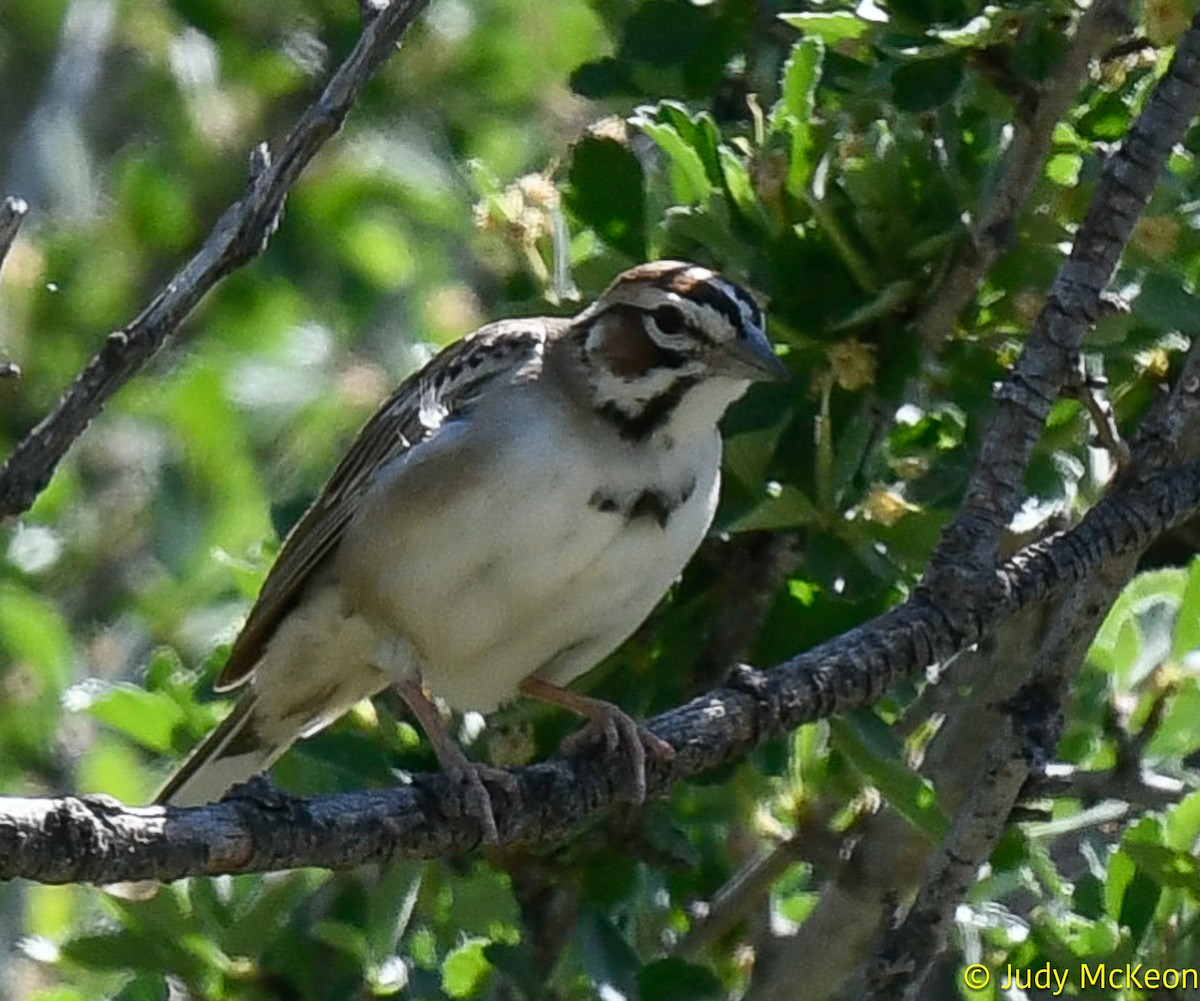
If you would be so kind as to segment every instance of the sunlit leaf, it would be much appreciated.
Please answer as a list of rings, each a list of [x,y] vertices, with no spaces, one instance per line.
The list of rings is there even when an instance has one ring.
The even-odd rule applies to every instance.
[[[812,37],[831,44],[846,39],[857,39],[872,29],[872,22],[848,11],[813,12],[786,13],[778,15],[784,22]]]
[[[949,821],[939,806],[936,794],[929,782],[900,760],[901,748],[893,741],[880,742],[884,731],[874,713],[856,712],[831,721],[834,746],[887,798],[889,804],[926,836],[931,843],[939,843],[949,829]]]
[[[443,964],[442,971],[442,987],[451,998],[467,998],[479,995],[484,989],[492,973],[492,967],[485,954],[485,949],[488,943],[487,939],[478,938],[468,940],[448,954]]]

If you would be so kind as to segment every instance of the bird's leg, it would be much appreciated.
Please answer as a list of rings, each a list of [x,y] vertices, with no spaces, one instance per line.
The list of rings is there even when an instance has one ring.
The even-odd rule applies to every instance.
[[[622,745],[626,748],[632,773],[633,785],[630,798],[635,805],[640,805],[646,797],[646,762],[648,753],[664,761],[672,760],[676,753],[673,747],[638,723],[622,710],[611,703],[564,689],[540,678],[532,677],[521,682],[520,691],[525,695],[566,709],[588,720],[587,726],[564,741],[563,747],[569,750],[598,738],[603,740],[607,751],[611,753]]]
[[[470,761],[452,735],[447,731],[437,707],[425,692],[420,677],[410,677],[396,683],[397,691],[413,713],[433,748],[442,770],[451,780],[466,786],[465,805],[468,814],[476,818],[481,823],[485,844],[496,845],[499,839],[491,798],[484,784],[485,777],[502,786],[515,800],[518,796],[519,788],[515,779],[509,772]]]

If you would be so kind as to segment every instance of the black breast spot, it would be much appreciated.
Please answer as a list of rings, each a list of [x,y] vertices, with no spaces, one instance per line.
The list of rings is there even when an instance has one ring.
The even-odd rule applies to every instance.
[[[664,530],[674,513],[693,496],[696,482],[691,481],[678,491],[670,491],[653,488],[621,495],[598,489],[589,500],[589,505],[600,512],[618,514],[629,524],[642,519],[652,521]]]
[[[646,490],[637,495],[626,513],[627,521],[631,522],[640,518],[649,518],[655,521],[661,528],[665,528],[677,504],[660,491]]]

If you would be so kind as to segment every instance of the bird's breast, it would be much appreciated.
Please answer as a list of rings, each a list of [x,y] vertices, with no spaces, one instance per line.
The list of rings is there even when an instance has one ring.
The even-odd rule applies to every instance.
[[[713,517],[719,483],[720,440],[715,433],[693,444],[665,449],[629,445],[612,436],[588,436],[566,421],[520,420],[521,414],[490,414],[484,409],[444,438],[421,445],[379,479],[339,549],[336,570],[361,614],[401,635],[419,653],[427,686],[456,709],[488,711],[516,696],[520,680],[537,671],[561,684],[592,667],[636,629],[660,599],[700,543]]]

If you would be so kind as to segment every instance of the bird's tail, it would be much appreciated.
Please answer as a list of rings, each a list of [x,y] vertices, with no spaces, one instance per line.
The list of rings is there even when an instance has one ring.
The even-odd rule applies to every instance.
[[[217,801],[229,788],[266,770],[289,747],[290,740],[271,739],[262,733],[256,711],[258,699],[253,687],[248,687],[225,718],[188,757],[157,793],[153,803],[181,806],[195,806]]]

